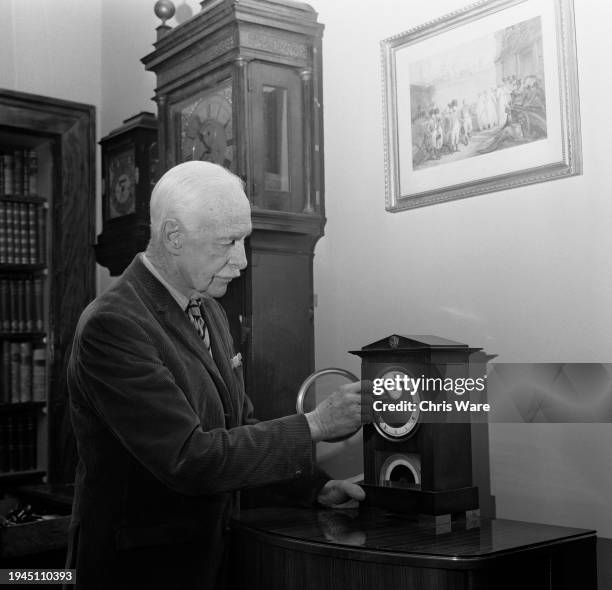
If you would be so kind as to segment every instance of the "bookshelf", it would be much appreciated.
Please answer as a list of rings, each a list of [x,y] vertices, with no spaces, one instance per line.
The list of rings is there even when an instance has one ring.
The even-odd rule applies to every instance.
[[[95,112],[92,106],[0,89],[0,490],[26,482],[64,483],[73,481],[76,455],[69,417],[65,372],[73,332],[80,313],[95,294],[93,244],[95,236]]]
[[[47,459],[42,438],[38,436],[45,426],[48,394],[47,361],[49,355],[48,336],[49,271],[47,258],[48,218],[53,202],[53,172],[52,139],[35,135],[20,134],[5,126],[0,131],[0,422],[2,454],[0,462],[0,482],[35,480],[45,476],[47,469]]]

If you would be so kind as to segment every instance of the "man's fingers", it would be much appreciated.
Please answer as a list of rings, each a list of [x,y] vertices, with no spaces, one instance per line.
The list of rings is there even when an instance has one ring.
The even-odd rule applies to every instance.
[[[348,481],[342,480],[341,483],[343,490],[347,496],[354,500],[361,501],[365,500],[365,491],[359,486]]]
[[[373,383],[370,379],[342,385],[341,385],[339,389],[340,391],[347,392],[356,393],[366,395],[371,395],[373,390]]]
[[[352,382],[354,383],[345,384],[340,386],[339,388],[341,392],[359,393],[361,388],[361,382]]]

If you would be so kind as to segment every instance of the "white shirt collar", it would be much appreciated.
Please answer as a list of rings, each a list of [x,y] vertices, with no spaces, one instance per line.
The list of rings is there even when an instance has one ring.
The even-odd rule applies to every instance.
[[[175,300],[182,310],[186,310],[189,303],[189,298],[187,297],[166,281],[148,258],[144,252],[140,256],[141,260],[145,266],[151,273],[168,291]]]

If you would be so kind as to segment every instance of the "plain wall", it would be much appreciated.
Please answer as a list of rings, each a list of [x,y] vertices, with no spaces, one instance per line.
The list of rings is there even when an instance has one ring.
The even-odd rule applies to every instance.
[[[600,70],[603,56],[612,55],[612,39],[608,31],[612,7],[605,1],[575,2],[584,166],[584,175],[398,213],[385,212],[383,137],[382,82],[379,41],[466,5],[452,0],[423,3],[386,0],[377,3],[312,0],[326,26],[323,51],[324,61],[325,152],[327,225],[325,237],[317,245],[315,261],[315,289],[319,298],[315,316],[316,367],[339,366],[359,373],[359,359],[345,353],[390,334],[433,334],[483,347],[504,362],[610,362],[612,358],[612,272],[609,253],[612,249],[609,148],[610,126],[607,101],[612,89],[612,81],[606,69]],[[602,536],[612,537],[612,426],[604,425],[491,425],[490,436],[492,492],[497,498],[497,516],[597,529]],[[354,475],[361,470],[359,445],[345,443],[336,450],[323,449],[323,463],[340,475]]]
[[[0,87],[94,105],[99,109],[102,95],[100,70],[102,58],[100,44],[102,32],[100,24],[102,0],[67,0],[59,4],[43,0],[0,0],[0,48]]]
[[[96,109],[96,135],[99,140],[102,108],[102,62],[101,39],[102,0],[68,0],[60,4],[43,0],[0,0],[0,88],[36,94],[93,105]],[[99,172],[96,176],[96,210],[100,212],[100,195],[101,177]],[[98,149],[96,157],[96,168],[100,171],[100,153]],[[97,265],[98,285],[100,274],[104,275],[105,269]],[[97,234],[101,229],[101,218],[97,214]]]

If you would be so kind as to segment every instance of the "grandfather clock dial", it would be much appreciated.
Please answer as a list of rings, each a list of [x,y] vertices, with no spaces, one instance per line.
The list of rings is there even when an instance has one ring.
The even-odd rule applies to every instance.
[[[230,168],[232,164],[234,155],[234,147],[232,122],[231,86],[229,83],[212,91],[203,92],[180,110],[181,122],[180,153],[182,161],[196,160],[209,161]]]
[[[135,212],[135,190],[137,169],[136,169],[133,149],[129,149],[109,158],[109,173],[108,218],[113,219]]]

